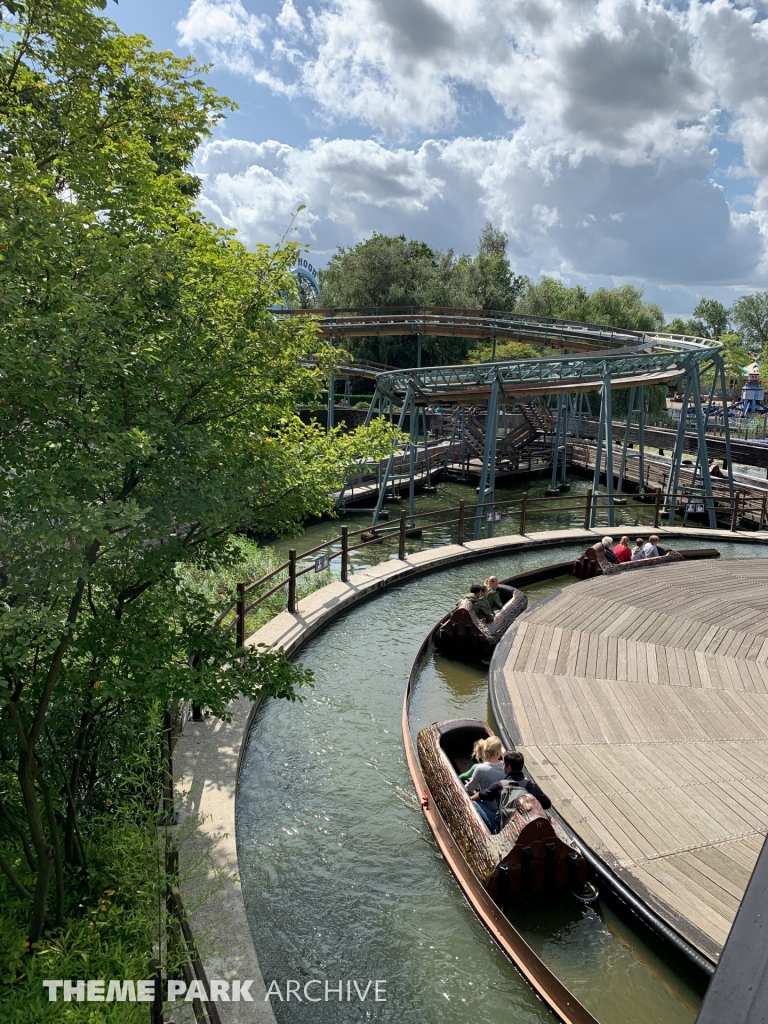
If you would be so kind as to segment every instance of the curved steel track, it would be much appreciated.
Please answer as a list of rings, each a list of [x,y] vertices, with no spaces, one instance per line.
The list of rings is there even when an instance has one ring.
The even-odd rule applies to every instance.
[[[418,405],[439,402],[463,403],[488,397],[495,383],[505,396],[515,397],[600,390],[608,380],[612,389],[672,382],[687,373],[694,365],[700,369],[718,358],[721,344],[711,339],[663,333],[648,333],[498,311],[420,307],[372,308],[346,310],[324,309],[277,311],[276,316],[314,316],[322,336],[332,338],[405,335],[424,335],[532,343],[562,350],[565,354],[545,358],[499,361],[493,363],[386,370],[375,374],[377,392],[388,399],[401,399],[410,389]]]

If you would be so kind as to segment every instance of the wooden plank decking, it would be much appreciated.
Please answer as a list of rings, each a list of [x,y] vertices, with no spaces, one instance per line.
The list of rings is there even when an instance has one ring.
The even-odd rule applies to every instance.
[[[502,721],[526,757],[527,767],[574,830],[646,903],[710,960],[718,959],[768,828],[768,561],[757,559],[672,564],[576,583],[520,620],[513,640],[500,655],[492,683]]]

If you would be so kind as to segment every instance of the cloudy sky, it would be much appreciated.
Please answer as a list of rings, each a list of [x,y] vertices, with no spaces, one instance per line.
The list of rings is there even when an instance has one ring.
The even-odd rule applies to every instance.
[[[558,275],[571,284],[638,283],[671,314],[688,314],[700,296],[718,297],[727,304],[744,291],[768,287],[768,0],[660,0],[182,0],[122,0],[107,12],[127,31],[142,32],[160,46],[213,63],[212,83],[240,105],[198,154],[197,171],[205,179],[201,207],[213,220],[238,229],[245,243],[277,242],[301,202],[299,240],[311,242],[314,261],[321,267],[338,245],[350,245],[376,231],[424,239],[437,247],[472,253],[486,218],[507,232],[517,272]]]

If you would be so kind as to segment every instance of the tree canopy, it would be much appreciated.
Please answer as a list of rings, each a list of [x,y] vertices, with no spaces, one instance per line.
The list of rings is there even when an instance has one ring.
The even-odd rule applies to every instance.
[[[18,837],[15,858],[0,857],[0,868],[15,895],[28,901],[30,942],[77,911],[73,872],[87,867],[87,844],[77,820],[117,793],[115,758],[157,705],[188,697],[222,715],[235,694],[294,697],[309,675],[278,652],[237,651],[232,634],[214,625],[219,606],[178,583],[178,565],[227,561],[234,531],[285,533],[297,529],[306,517],[330,511],[329,495],[357,455],[378,456],[391,449],[385,422],[342,436],[301,424],[294,407],[323,384],[316,371],[301,367],[300,357],[321,347],[311,321],[277,321],[268,307],[293,287],[294,246],[248,252],[232,234],[206,222],[193,205],[199,182],[188,170],[194,149],[227,108],[191,60],[154,52],[144,37],[127,37],[88,0],[18,0],[0,30],[0,437],[3,483],[0,505],[0,823]]]

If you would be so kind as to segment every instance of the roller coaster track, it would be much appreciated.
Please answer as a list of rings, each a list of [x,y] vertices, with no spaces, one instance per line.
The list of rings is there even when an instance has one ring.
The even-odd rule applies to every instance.
[[[667,383],[682,377],[694,364],[701,369],[714,360],[722,346],[710,339],[664,333],[648,333],[505,312],[434,307],[363,308],[278,311],[275,316],[313,316],[322,335],[329,338],[417,335],[523,342],[558,349],[562,354],[539,358],[498,361],[492,363],[400,369],[384,369],[374,374],[378,394],[399,401],[410,391],[418,404],[448,403],[463,404],[488,397],[495,383],[504,396],[517,398],[547,394],[588,392],[600,390],[608,377],[611,389]]]

